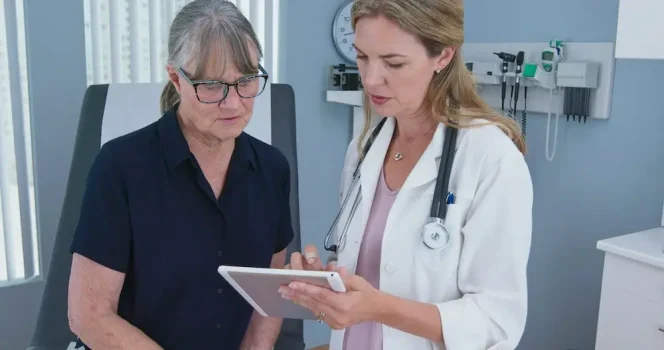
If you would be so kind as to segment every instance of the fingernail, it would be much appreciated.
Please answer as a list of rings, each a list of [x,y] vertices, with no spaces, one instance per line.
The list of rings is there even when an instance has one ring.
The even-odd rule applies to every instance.
[[[279,290],[280,295],[281,293],[282,298],[287,299],[291,299],[293,294],[289,289],[284,287],[280,287]]]
[[[305,254],[306,260],[308,264],[312,264],[316,262],[316,254],[312,252],[310,252]]]
[[[292,282],[289,284],[289,288],[296,290],[299,288],[299,284],[296,282]]]

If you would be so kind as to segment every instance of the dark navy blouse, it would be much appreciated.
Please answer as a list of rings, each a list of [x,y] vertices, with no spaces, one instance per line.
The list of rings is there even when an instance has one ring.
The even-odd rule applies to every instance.
[[[219,264],[269,268],[272,255],[285,249],[293,237],[289,204],[290,186],[290,169],[287,160],[279,150],[245,133],[238,136],[220,199],[216,199],[184,137],[176,116],[176,106],[153,124],[104,144],[89,173],[80,218],[70,250],[126,275],[117,313],[166,349],[237,349],[247,328],[253,309],[225,281],[217,272]]]

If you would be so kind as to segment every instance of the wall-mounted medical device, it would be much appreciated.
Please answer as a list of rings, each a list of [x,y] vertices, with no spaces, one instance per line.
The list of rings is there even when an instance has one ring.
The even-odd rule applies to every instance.
[[[610,42],[587,43],[565,42],[555,39],[545,43],[467,43],[463,45],[462,52],[466,67],[472,74],[480,94],[486,102],[507,117],[517,120],[525,135],[528,114],[546,114],[547,118],[546,157],[551,161],[555,152],[559,115],[566,116],[568,120],[585,123],[589,119],[609,119],[614,71],[614,43]],[[549,144],[550,122],[553,115],[556,119],[553,144],[553,152],[549,154]]]
[[[342,63],[342,64],[330,66],[330,85],[328,90],[358,91],[363,88],[359,72],[357,66],[350,66]]]

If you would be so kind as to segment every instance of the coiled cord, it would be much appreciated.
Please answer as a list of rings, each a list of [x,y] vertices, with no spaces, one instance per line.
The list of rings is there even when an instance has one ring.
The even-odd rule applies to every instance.
[[[521,125],[522,133],[525,137],[526,133],[527,119],[527,96],[528,88],[526,85],[524,88],[524,109],[522,110],[521,121]]]

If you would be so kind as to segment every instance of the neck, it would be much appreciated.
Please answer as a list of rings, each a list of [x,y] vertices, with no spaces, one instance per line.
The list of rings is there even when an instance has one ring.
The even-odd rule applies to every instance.
[[[406,142],[410,142],[416,139],[429,135],[433,130],[435,133],[435,126],[438,122],[433,117],[424,115],[415,115],[417,116],[396,118],[396,124],[395,137]]]
[[[208,136],[201,132],[193,125],[189,122],[185,121],[178,113],[178,118],[182,127],[183,134],[191,152],[195,155],[199,162],[207,164],[211,162],[217,164],[220,162],[227,163],[233,152],[235,145],[235,139],[225,140],[221,140]]]

